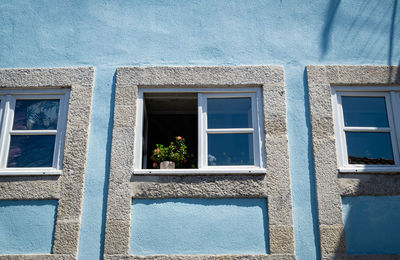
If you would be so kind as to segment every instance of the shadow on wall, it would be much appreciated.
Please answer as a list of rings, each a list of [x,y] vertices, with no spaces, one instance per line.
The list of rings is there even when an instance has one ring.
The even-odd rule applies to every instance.
[[[394,41],[394,37],[393,37],[395,30],[395,22],[397,11],[398,4],[398,0],[394,0],[394,4],[391,19],[390,34],[389,45],[388,64],[391,65],[392,65],[393,46]],[[396,73],[395,79],[396,79],[400,78],[399,68],[398,67],[398,71],[394,73]],[[392,76],[392,72],[393,74],[392,68],[390,68],[390,73],[388,77],[390,79]],[[400,65],[400,60],[399,58],[398,65]]]
[[[325,21],[321,34],[321,41],[320,45],[321,51],[321,58],[325,57],[331,47],[332,42],[333,38],[333,33],[332,33],[335,22],[337,19],[337,15],[341,0],[330,0],[327,9]],[[388,38],[387,43],[388,41],[387,65],[393,65],[394,40],[394,36],[396,31],[396,20],[398,8],[398,0],[393,0],[393,4],[390,19]],[[354,27],[356,23],[362,19],[362,14],[366,12],[368,3],[366,1],[360,11],[354,13],[353,21],[348,29],[349,31]],[[380,33],[379,28],[369,26],[372,34],[376,34]],[[375,7],[371,7],[367,9],[370,11],[369,15],[374,15],[374,11]],[[366,20],[363,27],[368,27],[364,25],[367,22]],[[400,65],[400,59],[397,64]],[[392,70],[389,76],[389,78],[392,74]],[[369,38],[368,38],[368,40],[374,40]],[[335,40],[338,41],[338,39]]]
[[[396,71],[393,71],[393,67],[390,67],[389,78],[390,79],[392,79],[392,82],[399,82],[400,80],[400,60],[399,62],[399,66],[398,66]]]
[[[400,175],[362,174],[339,174],[339,179],[346,180],[353,184],[348,186],[348,188],[342,196],[342,216],[344,227],[344,232],[339,235],[335,252],[335,258],[340,258],[346,255],[352,255],[378,257],[383,257],[377,255],[384,255],[385,258],[398,259],[400,252],[400,194],[398,188],[400,184]]]
[[[321,54],[322,58],[326,54],[329,48],[329,44],[331,40],[331,34],[332,28],[338,8],[340,4],[341,0],[330,0],[328,8],[324,26],[322,31],[321,40],[322,38],[321,45],[322,52]]]
[[[306,112],[306,123],[308,130],[308,154],[308,169],[310,169],[309,179],[310,185],[310,193],[311,209],[311,213],[313,221],[313,233],[315,238],[314,242],[316,250],[316,255],[317,259],[321,259],[321,253],[319,249],[320,241],[320,236],[318,226],[317,198],[316,193],[315,172],[312,172],[312,169],[315,169],[313,158],[312,138],[311,131],[311,125],[310,114]],[[307,72],[305,68],[303,73],[304,95],[304,106],[307,107],[309,103],[309,96],[308,89],[309,91],[307,76]]]
[[[110,164],[110,160],[106,160],[106,175],[104,183],[103,192],[103,208],[102,212],[101,235],[101,240],[102,242],[100,246],[100,252],[99,259],[102,260],[103,258],[104,252],[105,230],[106,220],[107,208],[108,190],[109,180]],[[110,116],[108,124],[107,142],[106,157],[104,158],[110,158],[111,156],[112,135],[113,123],[113,116]],[[110,100],[110,115],[114,114],[115,89],[116,87],[116,71],[114,72],[112,83],[112,92]]]

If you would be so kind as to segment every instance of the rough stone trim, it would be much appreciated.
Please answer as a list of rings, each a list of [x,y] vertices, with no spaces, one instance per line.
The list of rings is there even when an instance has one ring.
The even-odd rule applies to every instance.
[[[338,179],[339,183],[340,193],[343,196],[350,196],[371,195],[375,196],[386,195],[400,195],[400,175],[396,174],[396,175],[362,174],[340,174]]]
[[[105,259],[294,259],[294,235],[292,217],[288,150],[286,126],[286,109],[284,75],[283,68],[279,66],[221,66],[217,67],[126,67],[117,69],[113,132],[107,210],[107,217],[104,254]],[[220,87],[233,88],[258,87],[262,88],[263,103],[266,164],[267,174],[259,176],[254,175],[194,176],[132,176],[134,159],[135,121],[138,89],[143,87],[178,88],[196,87],[201,88]],[[250,198],[267,198],[268,204],[270,243],[270,254],[253,256],[177,256],[173,255],[141,257],[129,255],[129,242],[131,218],[131,208],[132,198]]]
[[[265,85],[274,84],[279,85],[284,84],[284,79],[283,68],[280,66],[217,66],[213,67],[122,67],[117,69],[117,80],[119,85],[132,86],[134,85],[155,87],[158,86],[178,86],[185,87],[190,86],[207,87],[211,86],[226,87],[232,87],[232,85]]]
[[[336,141],[334,130],[334,123],[331,100],[331,87],[340,85],[363,86],[377,86],[400,85],[400,67],[390,66],[335,66],[307,66],[307,74],[309,93],[309,103],[311,122],[312,140],[314,159],[320,235],[322,259],[390,259],[386,256],[355,256],[346,254],[344,230],[342,219],[342,196],[377,195],[400,195],[399,181],[400,175],[364,174],[338,174],[337,166]]]
[[[52,255],[1,255],[0,259],[76,259],[77,257],[83,197],[84,177],[87,153],[92,94],[94,79],[94,67],[78,67],[76,68],[54,68],[32,69],[0,69],[0,88],[30,89],[63,88],[70,88],[70,94],[64,145],[62,176],[0,176],[0,200],[21,200],[58,199],[58,204]]]

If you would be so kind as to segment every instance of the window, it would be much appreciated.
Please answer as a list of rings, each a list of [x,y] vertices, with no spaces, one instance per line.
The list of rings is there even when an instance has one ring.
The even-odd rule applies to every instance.
[[[396,180],[400,171],[398,161],[399,115],[400,86],[399,67],[391,66],[381,66],[313,65],[307,67],[307,77],[314,166],[318,212],[321,258],[348,258],[350,245],[345,231],[349,222],[345,215],[345,197],[367,196],[388,196],[400,194],[400,187]],[[372,207],[367,208],[371,211],[376,209]],[[371,177],[364,175],[372,173]],[[380,256],[371,256],[372,259]],[[349,137],[346,141],[346,133]],[[363,215],[357,214],[359,218]]]
[[[1,147],[0,152],[0,174],[21,174],[25,175],[36,174],[61,174],[64,138],[67,109],[68,90],[48,90],[44,91],[22,90],[0,90],[0,110],[1,126],[0,143]]]
[[[399,93],[389,88],[383,92],[381,86],[378,92],[371,88],[361,89],[357,86],[357,92],[351,91],[355,89],[342,87],[333,87],[334,101],[334,107],[336,119],[336,129],[339,170],[344,172],[348,171],[353,172],[363,171],[367,172],[394,171],[400,171],[399,150],[397,138],[399,137],[398,129],[395,125],[399,123],[399,116],[398,109],[400,101]]]
[[[139,88],[137,133],[143,133],[136,136],[136,144],[138,156],[135,156],[135,173],[186,173],[190,172],[197,173],[265,173],[263,146],[262,126],[261,93],[259,88],[233,89],[163,89]],[[168,144],[176,135],[185,138],[188,149],[188,160],[178,169],[171,170],[155,169],[150,158],[156,144]]]

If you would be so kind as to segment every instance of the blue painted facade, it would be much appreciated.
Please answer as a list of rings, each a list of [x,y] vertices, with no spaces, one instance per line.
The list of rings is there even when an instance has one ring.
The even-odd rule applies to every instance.
[[[349,1],[341,0],[319,1],[306,0],[301,2],[293,0],[270,1],[211,1],[171,1],[98,1],[2,0],[0,4],[0,68],[94,66],[96,71],[87,166],[85,177],[85,193],[79,249],[79,259],[101,259],[104,243],[104,232],[112,126],[113,106],[116,68],[122,66],[138,66],[173,65],[177,66],[204,65],[283,65],[285,70],[287,116],[296,254],[298,259],[318,259],[320,255],[316,200],[308,105],[307,81],[304,66],[312,64],[400,65],[400,29],[399,0],[383,1]],[[374,205],[374,200],[366,200],[364,205]],[[55,221],[50,215],[45,221]]]
[[[359,197],[343,197],[343,220],[345,224],[345,231],[347,248],[348,254],[399,254],[400,252],[400,205],[400,196],[383,196],[379,197],[369,196],[361,196]]]
[[[185,255],[196,254],[265,254],[269,252],[267,203],[266,199],[164,199],[158,200],[134,199],[132,203],[132,219],[130,243],[130,253],[136,255],[173,254],[181,254]]]
[[[51,253],[53,241],[54,229],[57,206],[57,200],[0,200],[0,246],[1,254],[47,254]]]

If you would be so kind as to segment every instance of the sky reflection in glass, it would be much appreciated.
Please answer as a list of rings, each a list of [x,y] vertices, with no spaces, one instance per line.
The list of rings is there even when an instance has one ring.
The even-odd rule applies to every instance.
[[[348,153],[349,161],[350,164],[394,164],[390,133],[383,133],[377,132],[373,133],[365,132],[346,132],[346,137]],[[384,159],[382,160],[375,160],[377,159]]]
[[[14,119],[13,130],[53,130],[57,129],[57,125],[59,106],[59,100],[17,100],[15,107]]]
[[[251,98],[207,98],[207,108],[208,128],[252,128],[251,107]]]
[[[10,149],[9,151],[7,167],[52,167],[53,156],[55,140],[56,135],[25,135],[23,136],[15,135],[11,136]]]
[[[360,97],[342,96],[342,103],[344,119],[345,126],[374,127],[389,127],[386,107],[385,97]]]
[[[208,166],[234,165],[254,165],[253,150],[253,134],[208,134]]]

